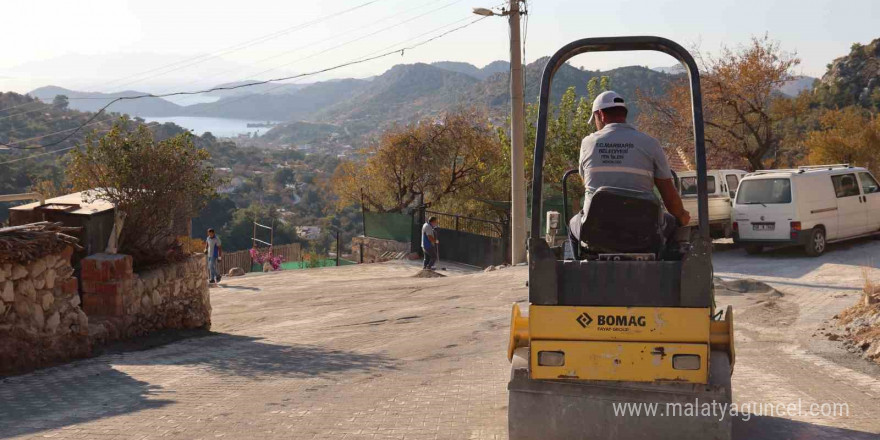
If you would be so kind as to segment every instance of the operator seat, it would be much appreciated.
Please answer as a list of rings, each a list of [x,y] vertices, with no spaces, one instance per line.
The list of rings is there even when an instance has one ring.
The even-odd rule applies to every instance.
[[[659,201],[653,193],[615,187],[603,186],[593,193],[580,233],[580,240],[586,244],[586,249],[580,249],[579,255],[582,260],[587,254],[604,253],[648,253],[661,254],[665,244],[665,232],[661,231],[660,218],[662,209]]]

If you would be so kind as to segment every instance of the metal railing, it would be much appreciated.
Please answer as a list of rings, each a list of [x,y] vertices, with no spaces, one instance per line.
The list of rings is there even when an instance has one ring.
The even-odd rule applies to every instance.
[[[501,238],[505,236],[507,225],[502,222],[476,218],[453,214],[430,211],[425,211],[427,219],[433,216],[438,217],[438,228],[467,232],[495,238]]]

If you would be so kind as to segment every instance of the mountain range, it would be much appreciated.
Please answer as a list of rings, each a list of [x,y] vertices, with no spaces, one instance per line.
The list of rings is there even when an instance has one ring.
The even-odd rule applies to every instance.
[[[420,63],[395,65],[383,74],[367,79],[344,79],[305,84],[267,84],[211,93],[219,100],[212,102],[181,106],[160,98],[125,100],[112,104],[108,110],[142,117],[197,116],[258,120],[321,122],[346,126],[356,133],[368,132],[385,125],[428,117],[457,106],[478,106],[498,115],[506,114],[509,101],[509,62],[495,61],[481,68],[467,63],[445,61],[431,64]],[[672,75],[637,66],[625,67],[602,72],[583,70],[565,64],[557,73],[552,88],[552,99],[557,100],[568,87],[575,87],[579,95],[586,95],[586,85],[591,77],[609,75],[613,88],[625,96],[635,96],[636,88],[648,89],[663,88]],[[45,102],[51,102],[56,95],[63,94],[70,98],[69,105],[72,109],[95,111],[117,97],[133,96],[141,93],[132,91],[110,94],[74,91],[55,86],[48,86],[33,90],[30,94]],[[533,102],[537,99],[540,77],[548,58],[542,58],[524,66],[526,102]],[[230,86],[246,84],[252,80],[219,85]]]
[[[487,109],[490,115],[504,117],[509,105],[509,62],[495,61],[481,68],[462,62],[443,61],[430,64],[421,63],[396,65],[380,75],[365,79],[339,79],[307,84],[264,84],[210,93],[217,101],[183,106],[158,98],[124,100],[113,104],[108,110],[143,117],[197,116],[253,120],[298,121],[345,126],[348,132],[354,134],[367,133],[394,123],[407,122],[435,115],[450,108],[474,106]],[[558,70],[551,88],[551,100],[555,103],[568,87],[574,87],[579,96],[586,96],[588,80],[599,75],[611,78],[611,87],[626,97],[634,98],[637,89],[661,92],[671,79],[685,72],[682,65],[652,68],[629,66],[603,71],[591,71],[565,64]],[[62,94],[70,97],[69,106],[78,110],[95,111],[117,97],[135,96],[142,93],[131,91],[109,94],[76,91],[48,85],[32,91],[31,95],[49,103],[57,95]],[[524,66],[525,80],[525,100],[530,103],[537,99],[542,71],[547,61],[546,56]],[[793,96],[803,90],[812,88],[815,78],[797,77],[781,88],[780,92]],[[256,82],[248,80],[217,85],[222,88]],[[634,115],[639,112],[636,104],[631,109]]]

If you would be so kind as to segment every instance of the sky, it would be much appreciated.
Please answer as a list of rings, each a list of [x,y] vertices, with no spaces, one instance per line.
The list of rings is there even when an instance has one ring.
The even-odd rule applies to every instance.
[[[315,71],[421,41],[480,18],[470,12],[473,7],[501,6],[504,0],[247,0],[94,0],[80,1],[30,0],[0,2],[0,14],[4,19],[4,38],[0,39],[0,91],[26,92],[50,84],[77,90],[111,92],[131,89],[155,93],[197,89],[232,81],[262,79]],[[545,56],[572,40],[592,36],[659,35],[711,54],[726,46],[735,48],[764,33],[803,60],[794,73],[820,77],[833,59],[847,54],[853,42],[867,43],[880,36],[880,1],[874,0],[630,0],[608,1],[578,0],[530,0],[524,34],[526,63]],[[471,63],[480,67],[492,61],[509,58],[508,23],[503,17],[489,17],[420,47],[398,54],[298,80],[311,82],[343,77],[365,77],[380,74],[395,64],[451,60]],[[585,54],[572,60],[572,64],[596,71],[628,65],[667,66],[677,63],[666,55],[647,51],[609,54]]]

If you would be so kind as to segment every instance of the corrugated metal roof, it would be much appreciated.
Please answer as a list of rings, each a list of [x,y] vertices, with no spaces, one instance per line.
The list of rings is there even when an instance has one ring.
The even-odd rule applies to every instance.
[[[51,205],[64,205],[73,206],[72,208],[62,210],[66,213],[80,215],[91,215],[112,210],[116,207],[111,202],[101,199],[95,200],[91,202],[86,201],[92,199],[95,190],[78,192],[52,198],[46,200],[42,208],[45,209]],[[39,202],[34,202],[28,204],[11,207],[10,210],[19,211],[30,211],[41,207]],[[49,208],[59,210],[53,206]]]

